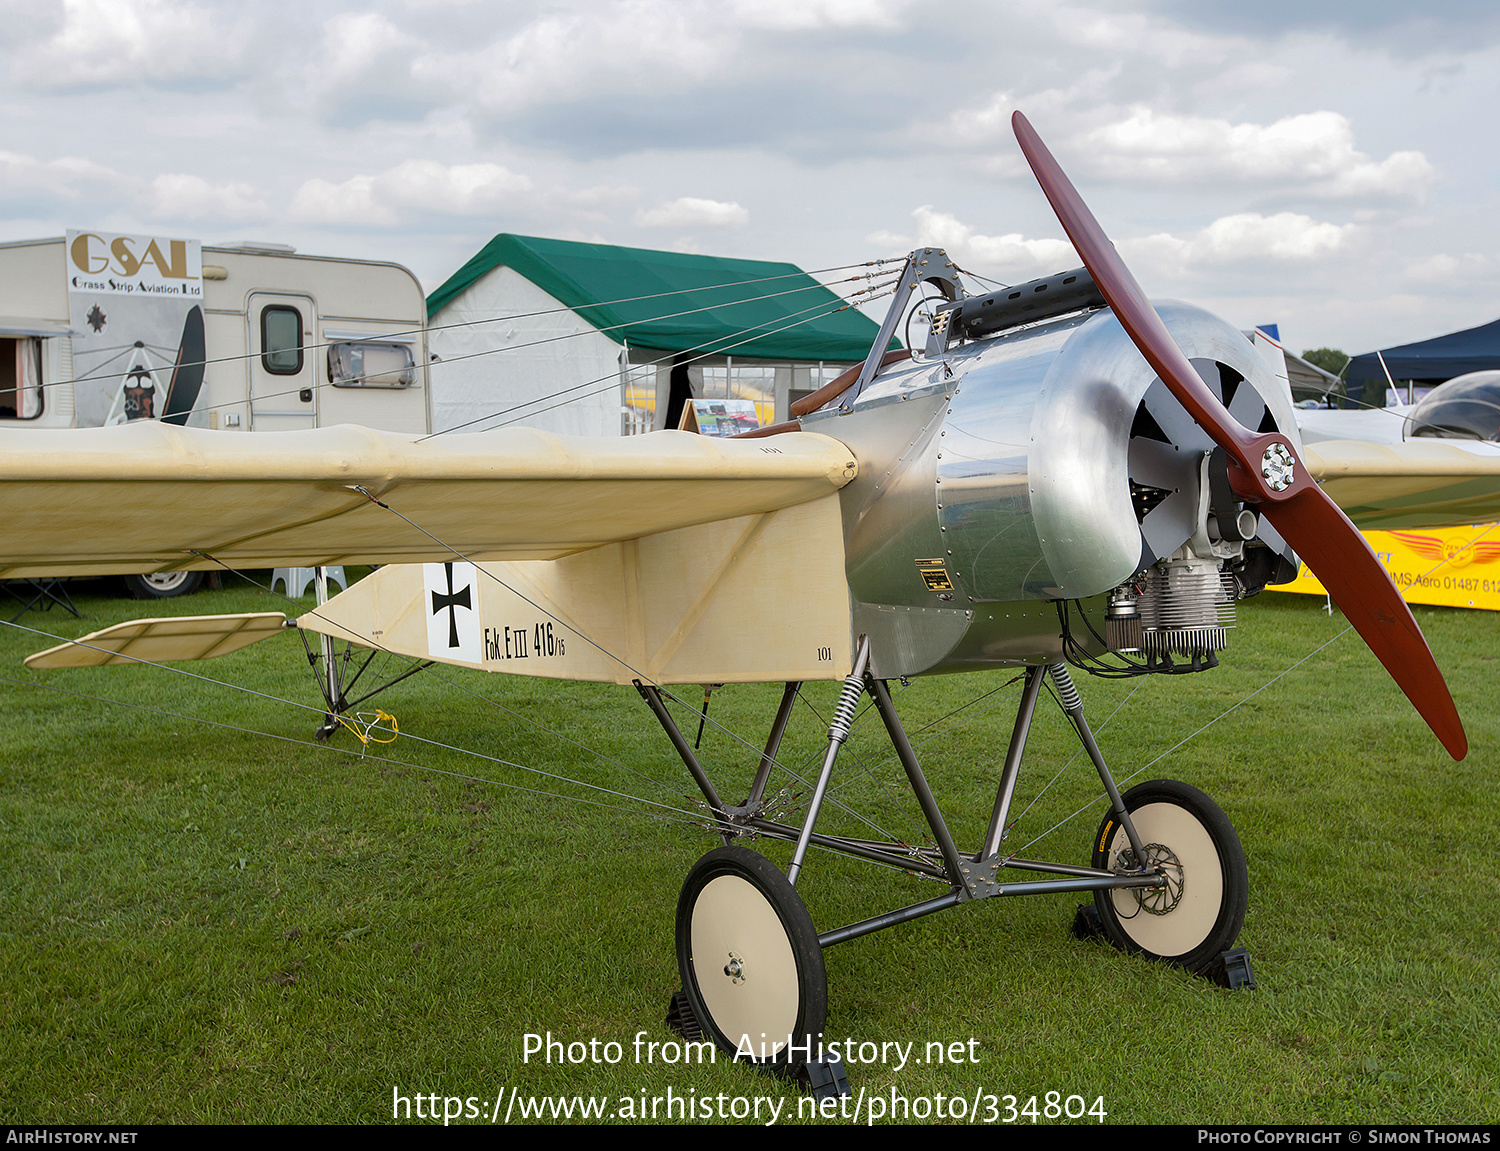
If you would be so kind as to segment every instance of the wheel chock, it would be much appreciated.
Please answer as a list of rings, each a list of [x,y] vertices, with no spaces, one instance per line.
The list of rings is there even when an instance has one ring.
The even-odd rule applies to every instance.
[[[1085,940],[1103,937],[1105,933],[1097,908],[1093,903],[1078,905],[1071,930],[1075,938]]]
[[[703,1029],[692,1010],[691,1006],[684,991],[678,990],[673,993],[665,1021],[667,1027],[681,1036],[687,1041],[696,1043],[704,1040]]]
[[[1247,949],[1243,947],[1235,947],[1219,955],[1204,971],[1204,975],[1220,985],[1231,990],[1255,989],[1256,984]]]
[[[804,1064],[798,1076],[810,1094],[817,1098],[834,1098],[853,1096],[842,1060],[836,1056],[825,1056]]]

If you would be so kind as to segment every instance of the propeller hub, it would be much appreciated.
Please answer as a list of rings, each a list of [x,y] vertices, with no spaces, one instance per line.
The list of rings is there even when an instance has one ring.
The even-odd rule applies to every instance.
[[[1268,446],[1263,453],[1261,464],[1261,476],[1272,491],[1279,492],[1286,490],[1295,481],[1294,460],[1286,445],[1277,442]]]

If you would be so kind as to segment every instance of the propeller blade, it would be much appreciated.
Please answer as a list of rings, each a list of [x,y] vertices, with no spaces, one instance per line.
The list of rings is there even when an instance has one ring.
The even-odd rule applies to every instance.
[[[1454,759],[1465,757],[1468,742],[1452,697],[1411,611],[1360,533],[1312,480],[1288,439],[1276,433],[1257,434],[1239,424],[1198,375],[1165,328],[1126,265],[1060,166],[1019,110],[1011,118],[1019,144],[1067,234],[1122,327],[1170,391],[1229,458],[1228,476],[1238,498],[1255,506],[1309,566]]]

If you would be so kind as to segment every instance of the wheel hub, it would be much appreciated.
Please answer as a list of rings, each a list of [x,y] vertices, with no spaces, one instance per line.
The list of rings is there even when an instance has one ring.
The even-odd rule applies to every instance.
[[[744,965],[742,957],[731,951],[729,955],[729,961],[723,968],[724,973],[733,983],[738,984],[744,982]]]
[[[1157,869],[1167,881],[1160,887],[1134,889],[1134,893],[1140,909],[1151,915],[1166,915],[1176,908],[1181,901],[1184,890],[1184,868],[1175,853],[1164,845],[1153,843],[1144,845],[1145,867]]]

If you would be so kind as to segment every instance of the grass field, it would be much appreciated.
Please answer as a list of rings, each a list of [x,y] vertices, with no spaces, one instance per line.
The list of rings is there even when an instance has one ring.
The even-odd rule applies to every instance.
[[[315,745],[316,699],[300,644],[292,635],[185,669],[246,691],[152,667],[28,673],[19,658],[54,641],[0,627],[0,834],[4,857],[0,930],[0,1114],[7,1123],[389,1122],[395,1095],[474,1097],[484,1116],[499,1093],[609,1096],[779,1096],[796,1109],[795,1090],[743,1066],[636,1063],[633,1039],[670,1040],[662,1016],[678,981],[672,940],[676,894],[690,865],[717,842],[693,823],[688,777],[635,692],[437,669],[403,682],[378,701],[398,718],[402,737],[364,757],[349,734]],[[1495,801],[1500,621],[1488,613],[1416,609],[1469,728],[1471,755],[1453,764],[1353,633],[1314,598],[1267,595],[1244,605],[1223,667],[1207,674],[1120,682],[1076,677],[1117,778],[1180,778],[1210,793],[1232,818],[1246,850],[1253,892],[1244,932],[1259,987],[1239,994],[1069,934],[1077,896],[983,901],[829,950],[829,1038],[879,1042],[975,1041],[976,1063],[850,1066],[855,1092],[950,1097],[1102,1098],[1109,1122],[1431,1123],[1500,1121],[1500,805]],[[895,697],[962,848],[982,835],[1019,688],[1005,672],[918,681]],[[1051,702],[1043,701],[1023,776],[1012,850],[1083,863],[1103,809],[1096,781]],[[798,886],[823,929],[938,894],[935,884],[817,853]],[[899,836],[920,836],[920,819],[870,714],[840,764],[838,799]],[[759,745],[780,694],[773,685],[716,693],[702,754],[725,792],[743,791],[757,756],[727,732]],[[87,619],[31,614],[24,625],[71,636],[156,610],[76,584]],[[548,1032],[561,1041],[620,1042],[619,1064],[524,1061],[523,1036]],[[166,614],[280,609],[281,603],[234,579],[223,590],[167,603]],[[789,764],[817,755],[826,729],[803,708],[783,749]],[[656,800],[658,809],[537,774],[538,770]],[[826,716],[835,685],[808,691]],[[786,847],[755,845],[784,863]]]

